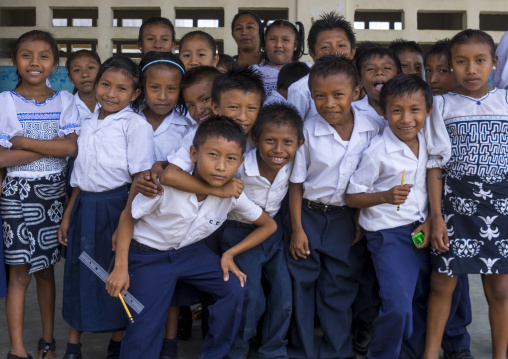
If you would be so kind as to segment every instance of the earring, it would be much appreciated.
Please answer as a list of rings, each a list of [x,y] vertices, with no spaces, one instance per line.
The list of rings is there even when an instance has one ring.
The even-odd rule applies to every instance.
[[[452,73],[454,71],[452,67],[450,70]]]
[[[496,66],[493,66],[493,70],[496,70]]]

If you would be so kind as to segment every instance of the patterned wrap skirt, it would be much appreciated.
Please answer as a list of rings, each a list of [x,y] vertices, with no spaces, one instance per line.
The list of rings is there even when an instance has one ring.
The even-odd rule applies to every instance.
[[[3,232],[4,231],[0,230],[0,298],[2,298],[6,296],[6,288],[7,284],[6,277],[6,269],[4,259]],[[2,224],[1,213],[0,211],[0,224]]]
[[[431,263],[434,270],[451,276],[469,273],[480,274],[493,274],[508,273],[508,174],[490,176],[463,176],[459,179],[449,175],[444,176],[444,190],[442,202],[442,214],[447,225],[450,247],[448,252],[441,253],[431,248]]]
[[[76,199],[72,212],[70,226],[68,232],[68,241],[64,277],[63,304],[62,314],[65,321],[78,331],[99,332],[111,332],[125,329],[128,323],[126,315],[119,298],[113,298],[107,293],[104,282],[93,272],[79,260],[80,253],[85,252],[91,257],[105,270],[109,272],[113,267],[112,236],[117,227],[121,213],[125,207],[130,187],[126,185],[110,191],[96,193],[80,191]]]
[[[3,191],[0,200],[0,208],[2,216],[2,223],[5,264],[12,265],[30,264],[29,274],[52,266],[60,260],[60,247],[57,235],[64,210],[65,196],[65,183],[66,177],[64,172],[35,179],[20,178],[6,176],[3,182]]]

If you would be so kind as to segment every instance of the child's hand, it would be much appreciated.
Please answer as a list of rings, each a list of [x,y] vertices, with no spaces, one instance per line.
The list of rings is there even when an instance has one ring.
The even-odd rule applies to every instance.
[[[232,197],[239,198],[239,197],[243,191],[244,187],[244,184],[242,180],[237,178],[232,178],[232,179],[228,181],[225,185],[222,186],[219,197],[224,198],[228,198]]]
[[[289,248],[290,253],[295,260],[298,260],[298,258],[306,259],[309,254],[310,256],[310,251],[308,245],[308,239],[304,231],[293,231]]]
[[[231,272],[235,275],[237,276],[240,281],[241,287],[244,287],[244,285],[247,279],[247,276],[242,272],[239,269],[235,263],[233,259],[233,256],[228,252],[230,251],[227,251],[222,255],[221,260],[221,267],[223,271],[224,277],[224,281],[228,281],[229,279],[229,272]]]
[[[386,198],[385,203],[390,203],[395,205],[404,204],[409,194],[411,189],[414,186],[411,184],[405,184],[401,186],[395,186],[389,190],[385,192],[386,194]]]
[[[70,222],[70,218],[64,214],[60,226],[58,230],[58,240],[61,245],[66,246],[67,246],[68,232]]]
[[[442,216],[436,216],[432,218],[430,236],[430,241],[434,249],[440,252],[447,252],[449,249],[449,243],[448,232],[446,224]]]
[[[417,246],[418,249],[422,249],[428,246],[430,242],[431,224],[431,222],[430,217],[426,217],[428,218],[414,230],[411,234],[411,236],[413,236],[420,232],[423,232],[424,236],[424,242]]]
[[[356,229],[354,241],[353,240],[352,245],[354,245],[361,241],[364,235],[364,231],[362,227],[359,224],[359,217],[360,211],[359,208],[356,212],[354,217]]]
[[[140,193],[147,197],[151,198],[157,195],[162,193],[162,188],[157,181],[157,179],[159,176],[154,173],[155,183],[152,180],[152,171],[141,171],[135,180],[136,188]]]
[[[113,297],[118,297],[119,292],[125,293],[130,285],[128,270],[126,269],[119,269],[115,267],[108,277],[106,281],[106,289],[109,294]]]

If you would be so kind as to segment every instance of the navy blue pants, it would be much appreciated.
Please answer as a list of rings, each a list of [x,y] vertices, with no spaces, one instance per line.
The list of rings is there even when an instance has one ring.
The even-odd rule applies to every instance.
[[[352,316],[351,308],[358,289],[359,272],[356,257],[353,252],[351,244],[354,240],[355,228],[352,210],[348,207],[343,207],[325,212],[308,208],[304,202],[301,216],[303,228],[308,238],[310,254],[306,259],[294,260],[289,251],[289,243],[286,244],[286,256],[293,287],[293,324],[290,329],[290,344],[288,352],[290,358],[319,358],[323,359],[334,358],[355,358],[353,351],[350,331]],[[323,338],[318,349],[314,336],[315,307],[317,312],[323,333]]]
[[[230,272],[229,281],[224,281],[219,257],[209,249],[202,240],[178,250],[160,251],[154,251],[145,249],[140,246],[131,246],[129,252],[130,293],[145,306],[140,315],[132,311],[134,323],[129,323],[122,345],[120,359],[158,358],[164,333],[164,326],[173,293],[177,280],[191,285],[204,292],[213,294],[217,300],[213,305],[209,306],[209,330],[199,351],[199,358],[215,359],[224,357],[229,350],[240,324],[245,288],[241,287],[238,278]]]
[[[425,337],[426,301],[428,297],[428,276],[430,272],[430,262],[428,249],[417,249],[413,243],[410,235],[414,228],[413,226],[405,226],[374,232],[366,231],[366,235],[380,289],[379,294],[381,304],[378,317],[374,320],[374,334],[366,358],[375,359],[412,358],[418,358],[423,354]],[[404,340],[408,345],[401,352]]]
[[[460,275],[457,279],[457,285],[453,293],[449,318],[446,325],[442,343],[442,347],[445,352],[453,352],[461,350],[470,350],[470,336],[466,327],[471,323],[472,319],[471,305],[469,293],[469,283],[467,275]]]
[[[286,347],[287,343],[286,335],[289,328],[292,308],[292,299],[291,280],[288,270],[284,251],[283,230],[281,216],[276,216],[277,231],[259,245],[235,257],[235,261],[238,266],[247,276],[248,285],[243,308],[241,325],[227,358],[236,359],[248,358],[250,339],[256,335],[256,329],[259,320],[264,312],[264,317],[262,333],[262,342],[258,352],[259,358],[288,358]],[[223,227],[221,243],[222,250],[225,251],[239,243],[257,227],[233,221],[226,221]],[[262,275],[266,279],[269,288],[266,298],[262,287]]]

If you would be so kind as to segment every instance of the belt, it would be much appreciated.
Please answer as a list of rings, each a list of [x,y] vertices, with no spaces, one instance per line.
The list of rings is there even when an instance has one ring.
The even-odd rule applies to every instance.
[[[131,246],[141,248],[145,250],[156,252],[165,252],[165,251],[154,248],[141,243],[140,243],[134,239],[131,239],[131,243],[130,244]]]
[[[315,201],[311,201],[307,199],[303,199],[303,204],[309,208],[310,209],[318,211],[325,213],[328,212],[332,212],[342,210],[346,208],[346,206],[340,206],[325,204],[321,202]]]

